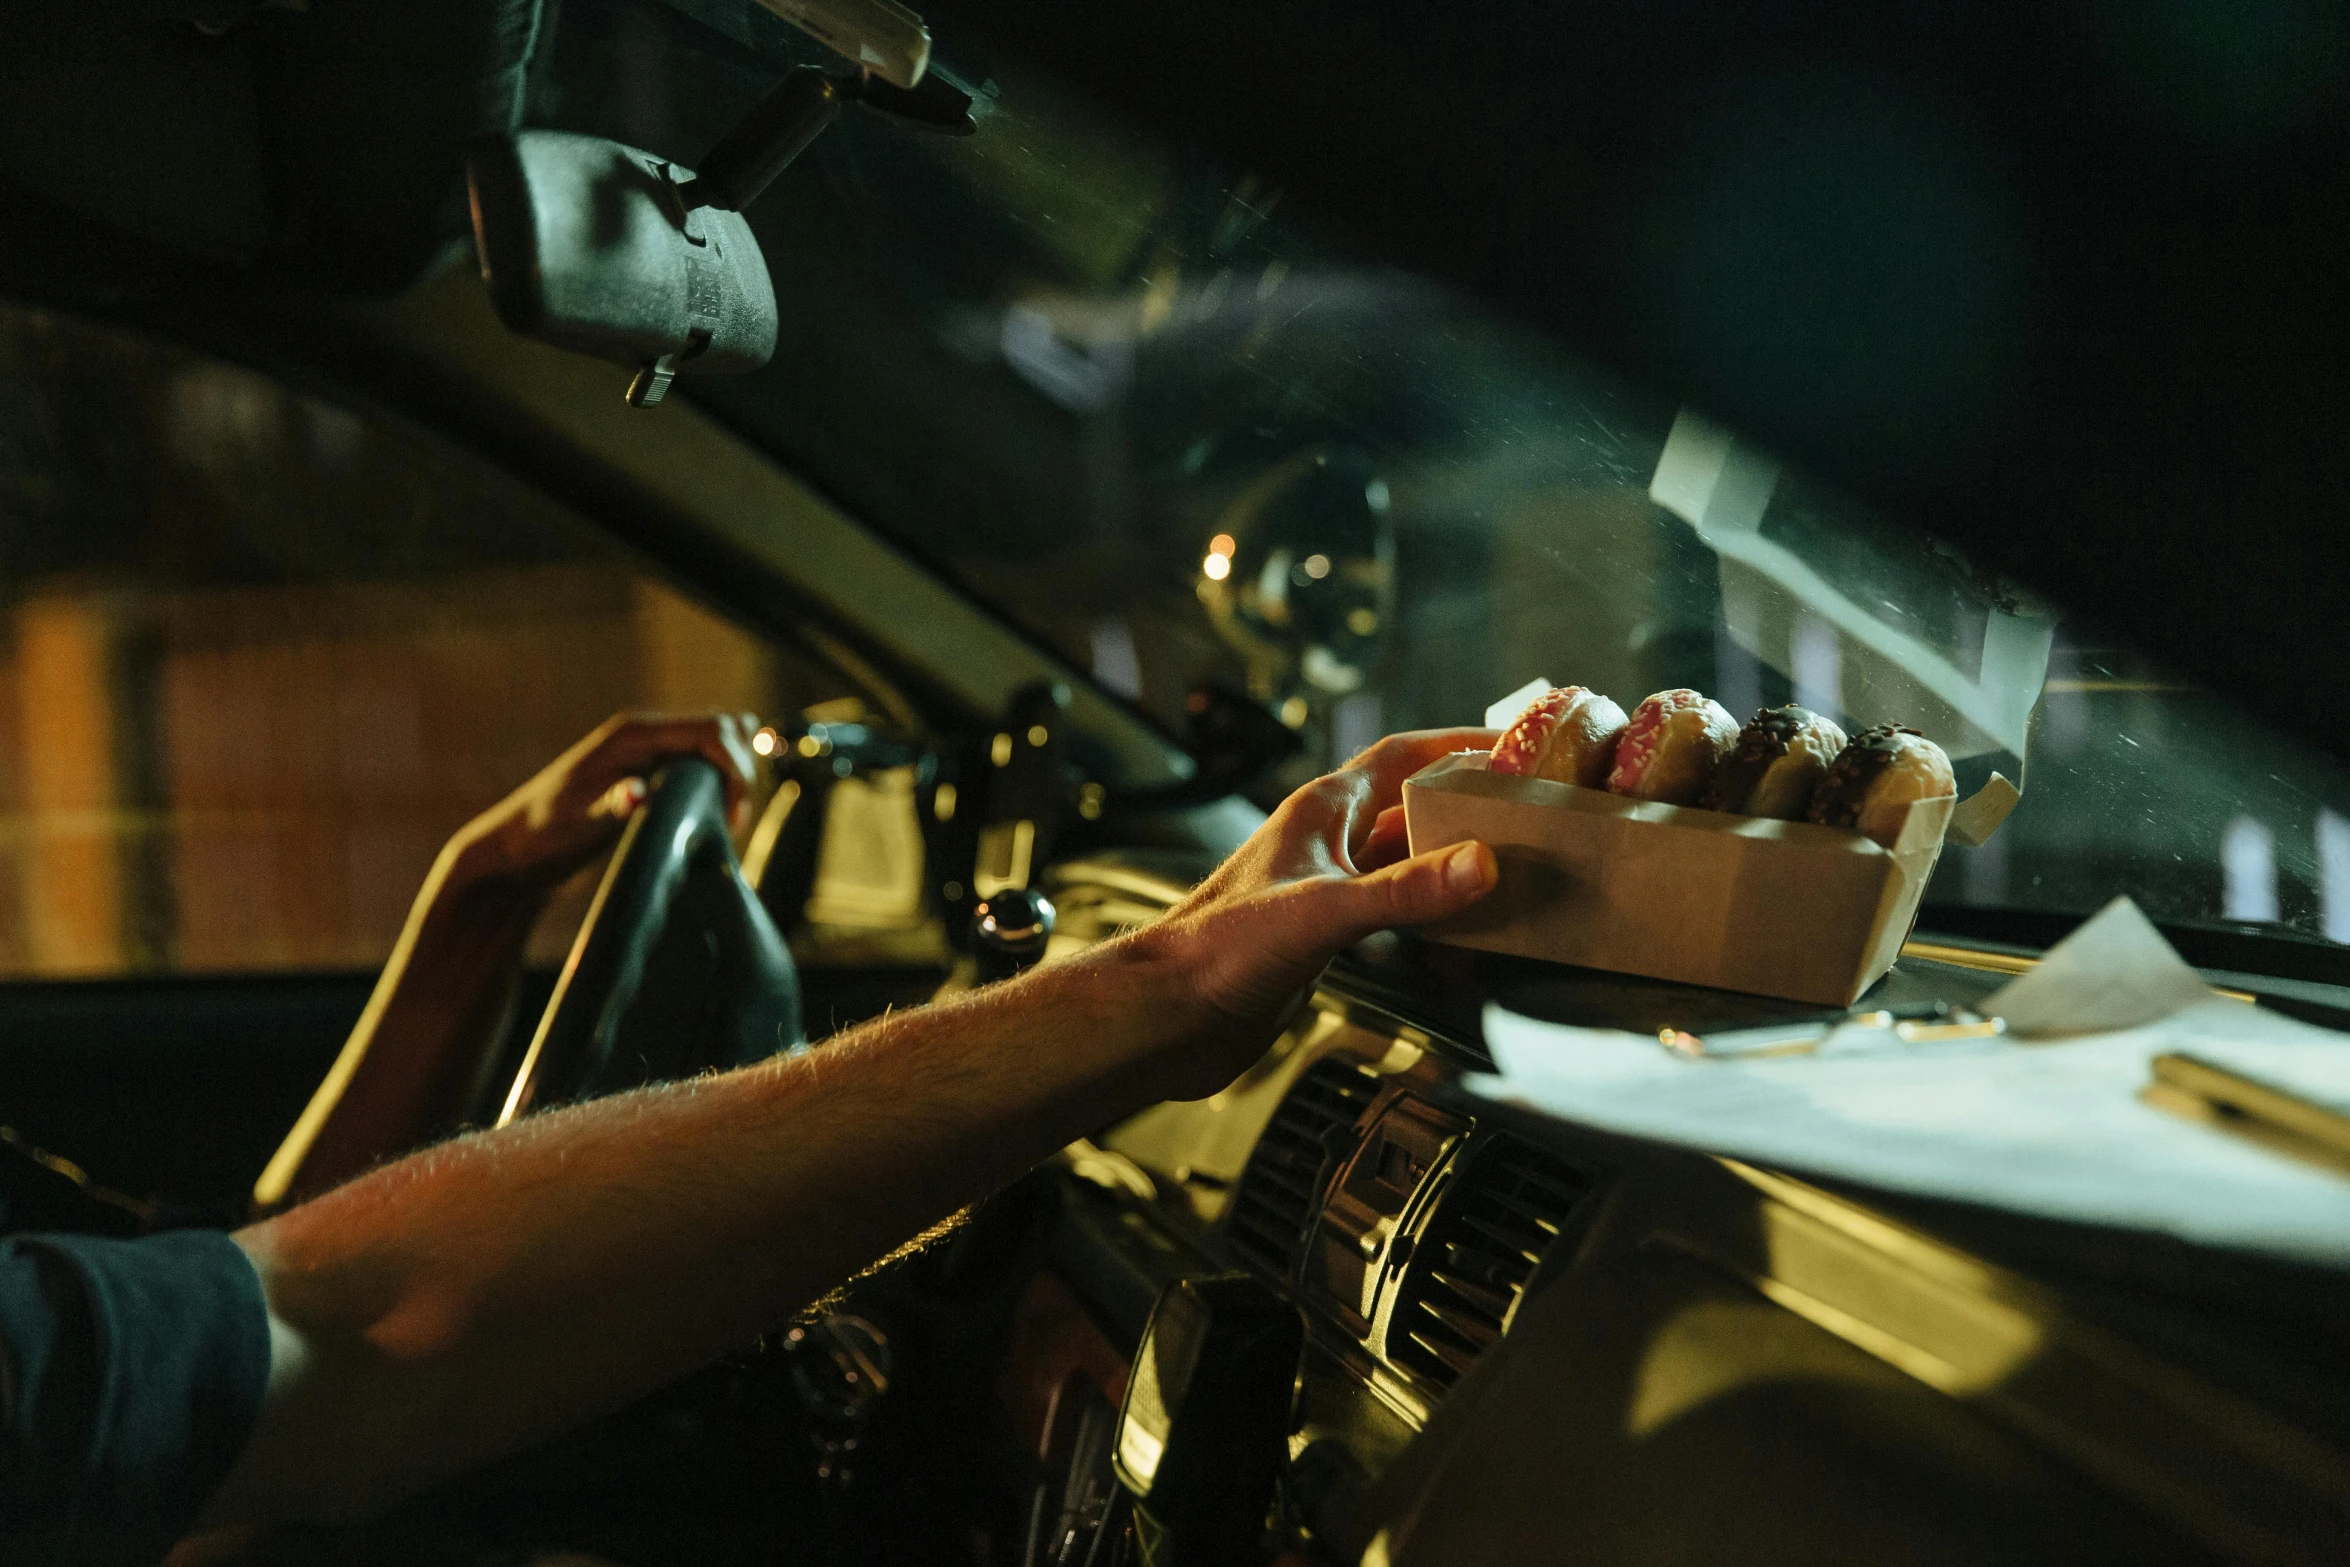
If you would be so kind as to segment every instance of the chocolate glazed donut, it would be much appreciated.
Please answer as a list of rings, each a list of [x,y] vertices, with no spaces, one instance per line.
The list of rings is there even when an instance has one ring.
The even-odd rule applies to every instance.
[[[1760,712],[1741,730],[1731,754],[1715,774],[1700,802],[1706,809],[1783,820],[1802,820],[1816,787],[1848,742],[1839,725],[1803,707],[1790,704]]]
[[[1918,801],[1954,794],[1956,781],[1943,749],[1913,729],[1888,723],[1861,732],[1842,750],[1813,794],[1807,818],[1820,825],[1857,830],[1889,849],[1897,839],[1910,806]]]

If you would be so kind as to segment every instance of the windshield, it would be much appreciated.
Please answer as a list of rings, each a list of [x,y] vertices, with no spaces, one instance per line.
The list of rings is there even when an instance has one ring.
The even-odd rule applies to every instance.
[[[1295,731],[1301,747],[1269,794],[1393,729],[1467,722],[1532,679],[1591,685],[1629,706],[1651,689],[1695,685],[1739,713],[1793,699],[1855,724],[1915,722],[1952,752],[1964,794],[1998,771],[2025,784],[2024,803],[1989,844],[1947,850],[1929,904],[2081,914],[2126,891],[2158,918],[2350,942],[2350,784],[2334,766],[2165,675],[2156,659],[2105,644],[1971,560],[1775,464],[1693,414],[1619,384],[1529,331],[1320,236],[1273,185],[1142,133],[1099,104],[942,25],[935,67],[976,95],[979,132],[961,139],[915,131],[866,111],[848,113],[753,209],[785,316],[776,361],[757,375],[680,383],[705,405],[1178,739],[1194,738],[1208,687],[1245,696]],[[821,51],[756,7],[717,0],[561,0],[538,55],[531,116],[691,162],[791,63],[823,63]]]

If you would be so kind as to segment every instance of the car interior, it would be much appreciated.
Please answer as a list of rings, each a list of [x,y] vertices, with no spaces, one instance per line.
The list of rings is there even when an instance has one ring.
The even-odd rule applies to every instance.
[[[1395,4],[809,0],[15,0],[0,52],[0,1134],[133,1199],[146,1223],[235,1225],[285,1193],[271,1162],[353,1027],[441,842],[601,720],[622,710],[756,713],[760,776],[737,826],[707,765],[665,769],[620,847],[553,900],[467,1108],[437,1134],[791,1050],[1141,928],[1178,902],[1290,792],[1392,732],[1476,723],[1554,681],[1919,725],[1948,752],[1962,799],[2004,789],[2013,810],[1943,847],[1892,970],[1844,1009],[1382,934],[1331,964],[1263,1059],[1222,1092],[1108,1125],[731,1357],[591,1426],[358,1522],[260,1530],[206,1561],[396,1564],[1265,1564],[2340,1561],[2350,1538],[2350,1232],[2247,1203],[2196,1226],[2151,1221],[2118,1175],[2046,1204],[1963,1151],[1935,1181],[1648,1131],[1536,1089],[1522,1040],[1792,1038],[1858,1019],[1964,1019],[2119,896],[2245,1015],[2350,1030],[2350,690],[2341,512],[2350,493],[2350,25],[2335,9],[2258,0],[1921,8],[1606,0],[1433,9]],[[2350,1163],[2325,1127],[2254,1150],[2327,1202]],[[1914,1125],[2005,1124],[2030,1081],[1985,1076]],[[2227,1113],[2170,1135],[2252,1147]]]

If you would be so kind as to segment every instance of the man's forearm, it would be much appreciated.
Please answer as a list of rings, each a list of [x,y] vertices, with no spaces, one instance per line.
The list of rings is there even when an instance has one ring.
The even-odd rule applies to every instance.
[[[301,1200],[446,1130],[463,1111],[502,1020],[531,927],[560,882],[606,849],[646,792],[646,779],[663,763],[695,755],[721,770],[731,810],[750,780],[749,715],[617,715],[458,832],[437,856],[359,1022],[311,1100],[256,1184],[255,1201],[264,1212]]]
[[[1113,944],[951,1004],[893,1016],[800,1057],[558,1111],[409,1158],[238,1236],[264,1280],[281,1352],[265,1422],[214,1511],[217,1519],[356,1512],[621,1404],[753,1337],[930,1224],[1001,1185],[1085,1130],[1144,1101],[1159,971],[1147,942]]]
[[[1264,1052],[1288,1006],[1342,946],[1379,929],[1451,917],[1491,890],[1498,870],[1489,849],[1463,844],[1399,861],[1377,832],[1411,773],[1449,750],[1492,744],[1489,731],[1460,730],[1392,737],[1291,797],[1188,898],[1146,928],[1004,985],[869,1025],[808,1055],[540,1116],[400,1161],[239,1235],[264,1285],[272,1315],[273,1381],[257,1431],[210,1513],[214,1521],[355,1513],[618,1405],[732,1348],[1080,1134],[1154,1101],[1214,1093]]]
[[[327,1189],[447,1128],[463,1111],[459,1099],[475,1079],[490,1033],[504,1016],[525,942],[544,900],[525,889],[460,875],[463,838],[446,849],[421,890],[370,1000],[333,1066],[257,1183],[256,1201],[265,1211]]]

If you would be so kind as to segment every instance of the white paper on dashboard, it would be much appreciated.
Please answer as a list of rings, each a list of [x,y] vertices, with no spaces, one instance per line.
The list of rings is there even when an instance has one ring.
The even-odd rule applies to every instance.
[[[2005,1019],[2010,1033],[2026,1036],[2074,1035],[2137,1027],[2211,998],[2213,994],[2129,897],[2118,897],[2047,951],[2039,963],[1979,1004],[1982,1012]]]
[[[2350,1068],[2350,1038],[2229,999],[2213,997],[2133,1029],[2051,1043],[1974,1040],[1747,1062],[1690,1060],[1663,1050],[1652,1036],[1559,1026],[1488,1007],[1485,1040],[1502,1072],[1470,1080],[1475,1091],[1594,1127],[1888,1190],[1978,1203],[2051,1218],[2119,1226],[2338,1266],[2350,1266],[2350,1179],[2141,1103],[2152,1056],[2170,1050],[2202,1055],[2277,1082],[2341,1080]]]

